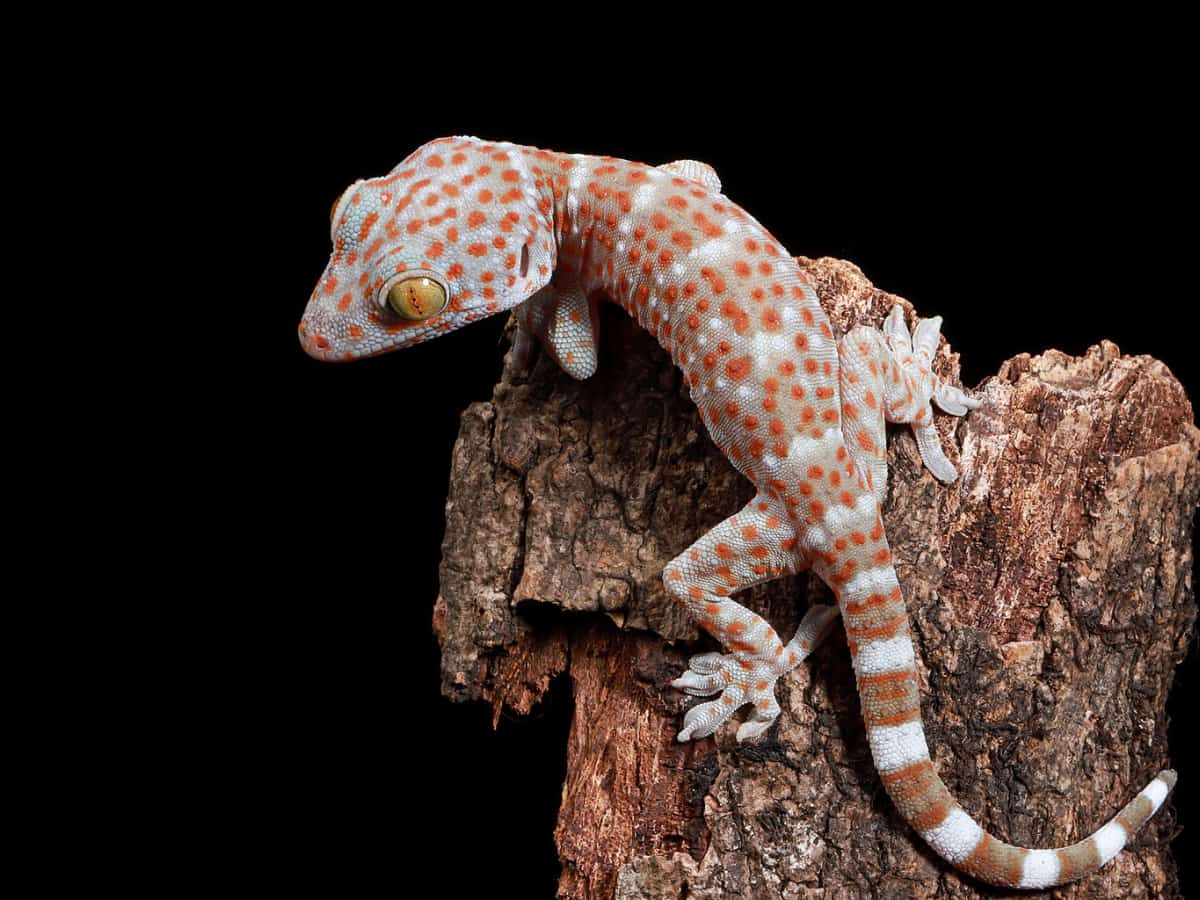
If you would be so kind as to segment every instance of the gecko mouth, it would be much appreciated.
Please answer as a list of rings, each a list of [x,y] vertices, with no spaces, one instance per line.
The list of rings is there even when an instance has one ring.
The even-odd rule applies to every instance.
[[[308,318],[303,318],[298,327],[298,337],[302,347],[309,356],[320,361],[336,362],[345,360],[347,356],[337,353],[333,343],[310,324]],[[353,359],[353,354],[348,357]]]

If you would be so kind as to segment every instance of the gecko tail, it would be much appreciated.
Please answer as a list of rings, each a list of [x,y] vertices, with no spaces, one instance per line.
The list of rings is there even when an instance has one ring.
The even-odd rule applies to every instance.
[[[893,567],[885,563],[859,572],[840,587],[839,598],[871,752],[884,787],[901,815],[943,859],[982,882],[1010,888],[1045,888],[1080,879],[1098,870],[1124,848],[1132,835],[1161,807],[1177,780],[1174,770],[1163,770],[1108,823],[1081,841],[1056,849],[1027,849],[1004,842],[990,835],[959,805],[933,767],[921,719],[918,675],[909,622]]]
[[[944,860],[985,883],[1012,888],[1045,888],[1081,879],[1099,869],[1124,848],[1132,836],[1162,805],[1178,778],[1173,770],[1163,770],[1111,820],[1088,837],[1068,846],[1051,849],[1032,849],[1015,846],[990,835],[960,806],[933,767],[915,699],[916,671],[911,665],[882,674],[864,674],[883,658],[895,659],[899,651],[912,646],[907,636],[866,646],[851,644],[859,671],[858,685],[863,702],[871,752],[885,789],[903,817]],[[892,712],[897,702],[907,707],[898,713]]]
[[[1074,844],[1047,851],[1011,845],[990,835],[958,805],[935,774],[937,785],[931,785],[931,806],[938,806],[937,814],[946,811],[940,822],[931,826],[917,815],[911,823],[939,856],[981,881],[1008,888],[1048,888],[1090,875],[1118,854],[1142,825],[1162,806],[1176,779],[1175,770],[1165,769],[1102,828]],[[883,778],[890,794],[900,782],[893,773]]]

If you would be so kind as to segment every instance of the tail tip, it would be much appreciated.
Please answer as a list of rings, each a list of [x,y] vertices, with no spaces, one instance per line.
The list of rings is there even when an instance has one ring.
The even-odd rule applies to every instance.
[[[1172,769],[1164,769],[1157,774],[1156,778],[1164,784],[1168,790],[1172,789],[1175,785],[1178,777],[1176,771]]]

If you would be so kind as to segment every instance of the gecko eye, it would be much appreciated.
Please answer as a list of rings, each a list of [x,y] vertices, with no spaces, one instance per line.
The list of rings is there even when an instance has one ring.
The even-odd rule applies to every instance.
[[[447,305],[447,292],[444,286],[430,277],[416,276],[393,282],[385,291],[384,297],[387,306],[401,318],[418,321],[428,319],[440,313]]]

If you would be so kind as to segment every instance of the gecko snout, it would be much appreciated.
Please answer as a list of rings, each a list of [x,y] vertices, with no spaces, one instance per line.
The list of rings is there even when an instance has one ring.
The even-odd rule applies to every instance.
[[[322,361],[331,361],[335,360],[333,343],[321,333],[320,322],[312,319],[306,314],[302,319],[298,327],[298,337],[303,348],[308,355],[315,359]]]

